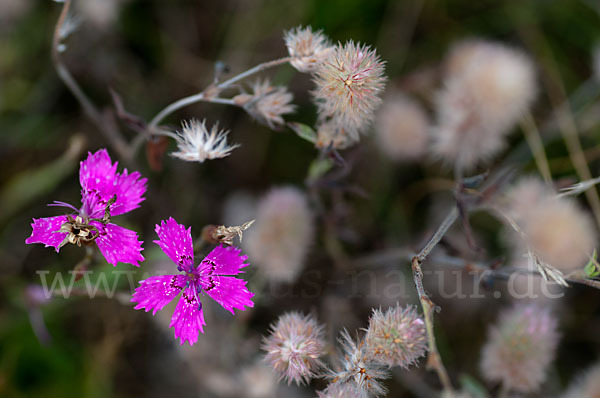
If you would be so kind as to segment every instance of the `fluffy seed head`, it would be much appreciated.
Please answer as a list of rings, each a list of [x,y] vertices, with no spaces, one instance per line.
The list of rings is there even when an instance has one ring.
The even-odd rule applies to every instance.
[[[341,370],[337,371],[331,370],[330,375],[332,379],[332,385],[339,384],[348,384],[353,387],[355,391],[360,397],[381,396],[386,393],[386,389],[379,381],[391,377],[386,366],[381,364],[368,355],[363,341],[357,342],[344,330],[339,341],[341,343],[343,351],[343,358],[341,362]]]
[[[515,232],[509,227],[509,238],[515,252],[515,262],[524,262],[522,254],[527,253],[527,247],[537,254],[542,261],[564,272],[569,272],[584,266],[591,258],[597,239],[597,233],[589,215],[577,205],[573,199],[566,197],[558,197],[554,191],[537,178],[524,178],[515,185],[507,194],[506,208],[508,212],[521,229],[525,237]]]
[[[600,365],[598,363],[589,369],[582,375],[574,380],[569,387],[566,393],[561,398],[600,398]]]
[[[299,385],[307,383],[316,375],[316,371],[323,367],[323,362],[318,358],[325,352],[325,343],[323,337],[323,327],[310,315],[304,315],[292,311],[281,316],[276,323],[272,325],[269,337],[263,337],[262,349],[267,352],[265,359],[282,378],[288,381],[288,385],[294,382]]]
[[[381,101],[380,94],[384,87],[384,63],[370,47],[349,41],[344,45],[339,44],[334,47],[320,67],[316,69],[314,79],[316,87],[313,93],[319,112],[320,121],[332,120],[336,126],[345,130],[347,134],[358,137],[359,132],[367,127],[373,118],[374,111]]]
[[[290,187],[274,188],[260,200],[254,217],[256,221],[252,228],[247,232],[247,236],[244,240],[244,246],[253,262],[268,279],[273,282],[292,282],[299,273],[314,237],[314,226],[313,217],[304,194],[296,188]]]
[[[469,170],[475,167],[479,162],[488,160],[499,152],[505,145],[505,136],[531,104],[535,96],[536,90],[535,73],[533,64],[529,57],[519,50],[497,43],[481,41],[470,41],[454,48],[450,54],[444,86],[437,98],[437,125],[433,130],[433,154],[459,169]]]
[[[271,85],[269,79],[255,81],[252,87],[253,94],[241,94],[234,97],[234,103],[244,108],[248,114],[260,123],[267,126],[272,129],[276,129],[282,126],[285,122],[282,115],[294,112],[295,106],[291,103],[293,96],[285,87],[281,86],[275,87]]]
[[[346,383],[338,383],[331,383],[325,390],[317,392],[317,398],[361,398],[361,395],[352,384]]]
[[[546,377],[547,367],[553,359],[559,338],[557,331],[557,322],[548,309],[531,304],[525,305],[520,304],[501,314],[499,322],[490,329],[488,339],[482,350],[482,358],[480,364],[483,376],[491,382],[501,382],[511,390],[525,393],[537,390]]]
[[[400,366],[406,368],[412,364],[416,363],[417,359],[424,355],[427,350],[427,343],[425,325],[423,319],[419,317],[413,306],[401,307],[397,304],[394,308],[390,307],[385,313],[380,310],[374,309],[369,324],[365,338],[365,348],[368,356],[388,366]]]
[[[303,28],[299,26],[284,33],[284,40],[291,58],[290,64],[301,72],[313,72],[323,61],[332,47],[327,38],[320,30],[315,32],[309,27]]]
[[[391,159],[399,161],[408,160],[413,160],[422,157],[427,148],[429,136],[429,122],[427,116],[419,104],[403,94],[399,93],[384,102],[377,115],[375,123],[377,143],[380,150]]]
[[[211,129],[209,134],[204,121],[200,122],[197,120],[193,119],[190,121],[182,121],[182,131],[177,133],[178,137],[177,140],[178,152],[173,152],[172,155],[183,160],[192,161],[203,162],[208,159],[224,158],[229,155],[231,151],[240,145],[229,146],[227,143],[227,137],[228,131],[219,130],[217,123]]]

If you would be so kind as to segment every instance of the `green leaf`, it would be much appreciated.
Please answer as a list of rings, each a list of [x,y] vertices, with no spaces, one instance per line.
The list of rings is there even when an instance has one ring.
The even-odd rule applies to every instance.
[[[309,126],[301,123],[295,122],[288,122],[287,124],[289,128],[293,130],[298,136],[314,144],[316,143],[317,139],[317,135],[315,131]]]
[[[470,396],[476,398],[485,398],[489,397],[489,394],[484,386],[477,380],[473,377],[467,374],[462,374],[460,377],[460,382],[462,389],[462,391],[466,392]]]
[[[308,174],[308,181],[314,181],[318,179],[324,175],[332,168],[334,164],[333,160],[329,158],[323,159],[316,159],[312,161],[309,167]]]
[[[592,255],[592,257],[589,262],[588,262],[584,268],[585,273],[587,277],[592,278],[599,276],[600,276],[600,270],[598,266],[597,257],[597,252],[595,248]]]

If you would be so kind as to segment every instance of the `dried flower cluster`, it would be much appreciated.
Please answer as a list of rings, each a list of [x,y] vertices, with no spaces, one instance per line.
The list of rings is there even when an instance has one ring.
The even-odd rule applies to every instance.
[[[433,131],[433,153],[458,170],[470,170],[483,161],[488,160],[505,147],[505,136],[532,103],[536,92],[535,72],[532,61],[522,51],[497,43],[476,40],[464,42],[455,46],[448,56],[444,87],[439,94],[437,102],[437,124]]]
[[[273,188],[260,200],[255,216],[257,220],[252,229],[247,233],[247,237],[244,242],[244,246],[257,266],[271,282],[292,282],[300,272],[314,236],[313,216],[309,207],[305,195],[297,189],[292,187]]]
[[[501,314],[498,323],[490,329],[488,340],[483,348],[480,365],[483,376],[491,382],[502,382],[507,389],[525,393],[537,390],[546,377],[547,368],[554,357],[559,337],[557,330],[557,322],[548,309],[533,305],[524,305],[520,304]]]
[[[313,72],[320,66],[332,47],[327,38],[321,31],[313,32],[310,27],[303,28],[300,26],[287,31],[284,36],[285,43],[291,58],[290,63],[293,66],[300,72]]]
[[[374,117],[374,111],[381,101],[380,94],[383,90],[385,81],[384,72],[384,64],[374,50],[368,46],[350,41],[344,45],[339,44],[334,47],[320,67],[315,70],[314,79],[316,87],[313,94],[319,110],[318,145],[326,147],[331,144],[337,148],[344,148],[355,143],[359,140],[359,134],[367,127]]]
[[[423,156],[427,152],[429,141],[429,121],[427,115],[418,103],[402,93],[396,93],[388,99],[386,99],[378,112],[375,123],[377,143],[380,150],[391,159],[398,161],[415,160]]]
[[[177,145],[178,151],[171,154],[181,160],[203,162],[209,159],[223,158],[229,155],[233,149],[237,148],[239,145],[228,146],[227,141],[227,131],[219,130],[218,125],[214,125],[209,132],[205,125],[205,121],[200,122],[194,119],[182,123],[182,131],[178,133]]]
[[[294,112],[295,106],[291,103],[293,99],[293,95],[283,86],[273,87],[268,79],[254,81],[252,88],[252,94],[240,94],[233,99],[236,104],[242,106],[246,111],[251,116],[260,123],[274,129],[282,126],[285,122],[282,115]]]
[[[506,195],[506,211],[519,226],[523,234],[517,233],[510,228],[509,235],[514,251],[514,260],[517,266],[525,267],[526,260],[522,255],[530,250],[536,253],[542,261],[564,272],[569,272],[584,266],[590,259],[597,241],[597,234],[589,215],[571,198],[557,196],[553,189],[545,184],[540,179],[530,177],[521,179]]]
[[[396,366],[407,368],[427,352],[427,343],[425,325],[423,319],[419,317],[414,307],[410,306],[403,308],[397,305],[383,312],[374,308],[365,337],[365,349],[369,357],[391,367]]]
[[[330,370],[330,376],[332,379],[332,386],[339,384],[347,384],[351,386],[360,397],[377,396],[382,396],[387,392],[381,381],[391,377],[386,365],[374,360],[366,351],[364,341],[356,342],[345,329],[339,340],[343,351],[340,370]]]
[[[280,379],[284,379],[289,383],[304,384],[310,381],[324,365],[319,358],[325,352],[325,343],[323,337],[323,327],[310,315],[304,315],[292,311],[281,316],[275,324],[271,325],[271,331],[269,337],[263,338],[262,349],[267,352],[265,359],[280,376]]]

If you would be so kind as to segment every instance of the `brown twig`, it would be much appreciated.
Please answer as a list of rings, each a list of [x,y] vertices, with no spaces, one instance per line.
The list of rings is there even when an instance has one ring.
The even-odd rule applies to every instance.
[[[454,206],[435,233],[419,253],[413,257],[411,262],[412,268],[413,278],[423,311],[426,325],[429,352],[428,355],[427,367],[436,371],[445,391],[453,396],[454,391],[449,377],[440,355],[438,351],[434,331],[434,323],[433,316],[438,307],[433,302],[426,293],[423,286],[423,273],[421,267],[422,263],[433,249],[440,241],[458,217],[459,213],[457,208]]]
[[[71,0],[65,0],[62,10],[54,30],[52,46],[52,61],[59,77],[79,102],[88,118],[92,121],[97,128],[105,137],[121,159],[131,164],[133,159],[127,143],[113,123],[108,122],[104,116],[82,90],[63,62],[60,55],[61,42],[63,38],[61,36],[61,30],[67,20],[71,4]]]

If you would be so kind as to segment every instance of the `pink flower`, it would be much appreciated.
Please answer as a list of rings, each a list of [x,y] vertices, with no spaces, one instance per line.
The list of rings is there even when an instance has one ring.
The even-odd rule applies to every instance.
[[[27,244],[42,243],[49,247],[54,247],[57,253],[64,244],[90,245],[95,243],[108,262],[114,266],[119,262],[140,266],[139,262],[145,260],[141,254],[143,242],[138,240],[137,233],[110,222],[111,217],[125,213],[137,208],[142,201],[146,188],[147,178],[141,178],[139,171],[129,174],[125,168],[122,174],[117,173],[117,161],[113,165],[106,149],[102,149],[93,154],[89,153],[88,158],[80,163],[80,177],[82,204],[80,210],[66,203],[56,201],[50,205],[70,208],[75,212],[71,214],[37,219],[33,219],[31,236],[25,240]]]
[[[253,307],[251,299],[254,295],[246,288],[246,281],[233,277],[241,272],[240,269],[248,265],[245,261],[248,257],[240,254],[241,250],[233,246],[219,246],[214,249],[202,260],[198,266],[194,266],[194,259],[191,227],[186,230],[184,226],[170,218],[155,227],[159,240],[155,241],[172,261],[176,263],[181,274],[173,275],[154,276],[140,282],[140,286],[136,288],[131,300],[138,303],[134,309],[152,310],[154,315],[183,291],[175,310],[169,326],[175,328],[175,337],[180,339],[181,345],[187,340],[192,346],[198,339],[198,331],[202,332],[205,324],[199,295],[204,292],[233,314],[233,308],[245,310],[244,306]]]

